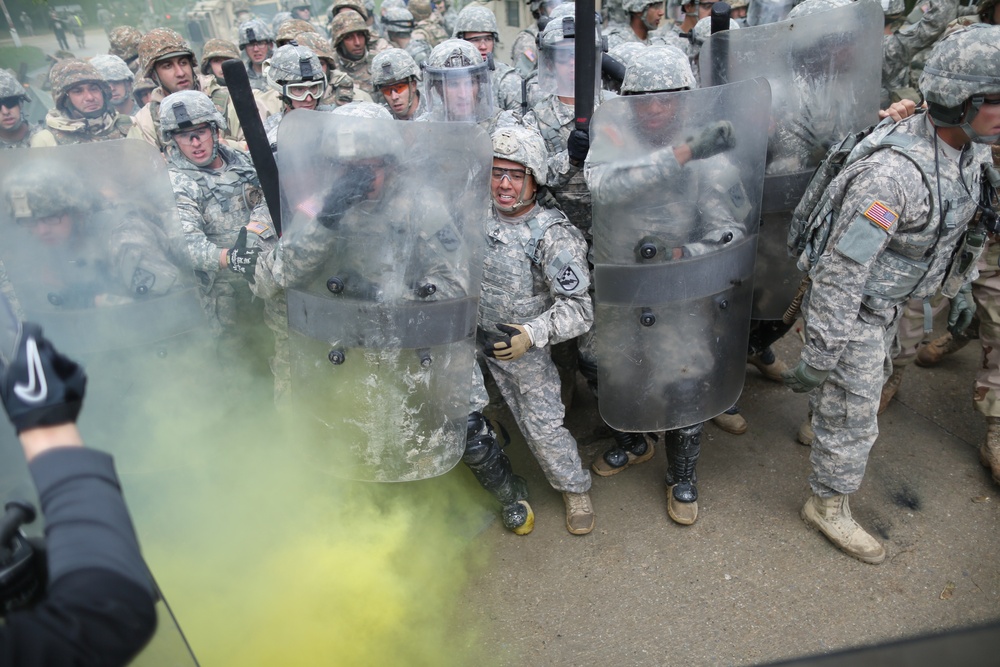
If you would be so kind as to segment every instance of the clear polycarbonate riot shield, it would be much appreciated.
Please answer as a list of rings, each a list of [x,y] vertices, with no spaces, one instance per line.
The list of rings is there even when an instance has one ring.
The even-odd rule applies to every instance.
[[[760,79],[706,89],[621,97],[605,103],[594,114],[587,177],[594,201],[595,325],[599,371],[599,409],[609,426],[627,432],[646,432],[677,428],[702,422],[732,407],[741,392],[744,378],[758,221],[770,103],[767,83]],[[690,160],[690,146],[713,146]]]
[[[753,314],[754,319],[779,320],[794,297],[802,277],[786,250],[788,227],[793,212],[814,170],[830,146],[847,135],[876,122],[881,76],[882,11],[876,3],[867,0],[790,20],[712,35],[705,43],[700,61],[703,81],[734,82],[762,76],[770,82],[772,94],[772,124],[769,131],[768,155],[761,220]],[[724,54],[721,66],[716,55]]]
[[[278,156],[285,230],[282,242],[283,271],[286,275],[293,399],[317,426],[316,443],[307,454],[332,474],[357,480],[406,481],[443,475],[459,461],[464,450],[475,359],[475,331],[485,238],[482,221],[488,207],[491,144],[484,131],[472,124],[410,123],[300,111],[287,115],[280,127]]]
[[[749,4],[747,14],[747,26],[758,26],[777,22],[785,19],[796,3],[794,0],[756,0]]]

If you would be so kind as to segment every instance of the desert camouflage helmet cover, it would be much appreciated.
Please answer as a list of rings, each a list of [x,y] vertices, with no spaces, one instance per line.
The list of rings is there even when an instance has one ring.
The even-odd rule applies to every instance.
[[[301,19],[291,19],[282,23],[277,32],[275,42],[277,46],[281,46],[290,42],[300,33],[305,33],[316,32],[316,27],[309,22]]]
[[[239,59],[240,55],[239,50],[233,42],[218,38],[214,38],[209,40],[205,43],[202,56],[201,71],[204,75],[212,74],[210,61],[215,58]]]
[[[852,0],[807,0],[795,6],[788,14],[787,19],[800,18],[804,16],[834,9],[851,4]]]
[[[455,24],[453,36],[460,39],[466,33],[492,33],[495,40],[499,41],[499,31],[495,15],[491,10],[486,7],[477,5],[468,5],[459,12]]]
[[[108,36],[110,46],[109,50],[109,54],[118,56],[127,62],[138,57],[138,47],[143,35],[139,30],[131,26],[120,26],[111,30]]]
[[[197,60],[193,51],[180,34],[173,30],[166,28],[156,28],[145,34],[139,44],[138,50],[140,62],[140,70],[139,74],[143,77],[153,79],[154,66],[157,61],[172,57],[186,55],[190,57],[193,68],[197,69]]]
[[[410,11],[404,7],[391,7],[383,15],[382,23],[388,33],[397,34],[407,34],[411,33],[415,25],[414,18]]]
[[[415,20],[419,22],[428,19],[430,16],[432,11],[431,0],[410,0],[407,6],[413,15]]]
[[[544,186],[546,182],[547,170],[546,149],[544,140],[538,131],[518,125],[505,125],[497,128],[492,135],[493,157],[511,161],[523,165],[529,174],[533,176],[537,186]]]
[[[135,77],[128,65],[118,56],[107,54],[103,54],[92,57],[89,61],[102,76],[107,81],[111,82],[124,81],[133,82]]]
[[[101,88],[106,106],[111,98],[111,89],[107,82],[96,68],[89,63],[76,59],[66,59],[58,62],[53,66],[49,74],[53,93],[54,101],[57,108],[63,108],[66,102],[68,90],[75,85],[83,83],[95,83]]]
[[[375,55],[371,64],[372,84],[377,88],[386,85],[406,80],[412,77],[420,79],[420,70],[410,54],[403,49],[395,48],[390,48]]]
[[[259,19],[251,19],[241,24],[238,29],[239,48],[244,49],[248,44],[256,42],[274,42],[274,34],[270,27],[263,21]]]
[[[30,161],[28,168],[13,171],[4,179],[2,187],[4,203],[13,219],[33,219],[50,217],[73,211],[80,212],[87,212],[94,209],[97,202],[95,197],[83,184],[83,180],[74,175],[66,166],[55,162]]]
[[[326,81],[319,59],[315,53],[306,47],[293,44],[286,44],[276,49],[272,57],[268,60],[265,74],[268,85],[281,94],[285,85],[310,81]]]
[[[363,3],[359,0],[334,0],[334,1],[329,10],[332,16],[334,16],[339,13],[341,9],[348,8],[355,12],[364,19],[367,19],[368,13]]]
[[[225,119],[208,96],[200,91],[187,90],[172,93],[161,101],[159,115],[161,140],[165,143],[169,142],[173,133],[205,123],[213,124],[219,129],[223,131],[227,129],[227,124]]]
[[[22,102],[27,100],[28,96],[24,88],[13,73],[5,69],[0,69],[0,98],[10,98],[15,97],[20,98]]]
[[[294,39],[298,45],[310,49],[321,61],[325,61],[330,69],[336,69],[335,53],[329,40],[322,35],[316,32],[303,32],[296,35]]]
[[[622,94],[635,94],[696,88],[696,81],[692,72],[689,59],[680,49],[670,46],[655,46],[646,49],[636,55],[632,63],[627,66],[621,89]]]
[[[331,41],[335,47],[339,45],[348,34],[359,32],[364,33],[367,42],[369,39],[368,27],[364,20],[355,12],[341,12],[334,17],[330,24]]]

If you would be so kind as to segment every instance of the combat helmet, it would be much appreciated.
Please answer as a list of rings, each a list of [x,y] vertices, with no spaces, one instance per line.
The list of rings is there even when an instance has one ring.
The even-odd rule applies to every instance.
[[[101,54],[93,57],[89,60],[90,64],[102,75],[105,80],[109,82],[116,81],[126,81],[133,84],[135,78],[133,73],[126,63],[118,56],[107,54]]]
[[[621,89],[622,95],[629,95],[691,89],[697,86],[687,55],[678,48],[671,46],[655,46],[638,53],[632,63],[627,66]]]
[[[326,158],[341,162],[380,159],[386,162],[398,162],[404,156],[405,144],[398,128],[399,124],[383,106],[370,102],[354,102],[336,108],[330,115],[349,117],[334,123],[327,124],[320,142],[319,154]]]
[[[576,92],[573,78],[564,76],[565,70],[558,65],[575,61],[576,54],[575,43],[575,12],[571,10],[563,10],[564,5],[558,8],[563,13],[549,21],[539,35],[538,78],[539,89],[543,94],[573,97]],[[595,91],[599,90],[601,70],[600,63],[604,48],[603,42],[595,29],[594,39],[595,43],[594,55]]]
[[[491,118],[494,113],[490,71],[487,63],[473,44],[464,40],[448,39],[435,46],[424,64],[424,95],[429,113],[434,120],[480,122]]]
[[[708,16],[699,20],[691,32],[691,44],[697,47],[701,47],[711,34],[712,17]],[[729,30],[738,30],[741,26],[736,20],[730,19],[729,26]]]
[[[654,30],[659,26],[659,22],[655,23],[649,22],[646,17],[646,9],[653,5],[661,5],[662,3],[651,0],[622,0],[623,9],[630,14],[641,14],[641,19],[644,26],[650,30]]]
[[[789,13],[787,17],[788,20],[799,18],[809,15],[842,7],[847,5],[852,4],[852,0],[807,0],[795,6]]]
[[[544,140],[538,131],[524,126],[511,124],[498,127],[492,134],[493,157],[518,163],[525,167],[527,174],[532,175],[538,187],[545,186],[547,177],[547,171],[546,148]]]
[[[405,8],[406,4],[405,0],[383,0],[380,6],[380,11],[384,17],[387,10],[395,8]]]
[[[898,25],[904,22],[906,18],[906,5],[905,0],[879,0],[885,17],[886,24]]]
[[[188,56],[191,60],[192,68],[197,70],[197,59],[193,51],[180,34],[173,30],[166,28],[156,28],[145,34],[139,44],[138,49],[140,65],[139,70],[141,77],[156,80],[155,73],[155,63],[160,60],[178,56]]]
[[[357,32],[364,33],[367,44],[370,40],[370,36],[368,31],[368,27],[363,18],[355,12],[342,12],[334,16],[330,24],[331,41],[335,48],[338,47],[345,37],[349,34]]]
[[[334,51],[329,40],[325,37],[316,32],[304,32],[296,35],[294,39],[297,44],[310,50],[322,61],[326,62],[329,70],[337,69],[337,64]]]
[[[414,18],[411,12],[404,7],[390,7],[383,16],[382,24],[388,34],[408,36],[413,30],[415,25]]]
[[[157,86],[156,82],[147,78],[139,78],[133,85],[133,89],[132,94],[137,104],[142,104],[141,97],[148,91],[154,90]]]
[[[420,80],[420,69],[407,51],[397,48],[390,48],[375,55],[371,64],[372,85],[376,88],[380,88],[385,85],[407,80],[412,78]]]
[[[984,103],[984,96],[1000,94],[1000,27],[986,24],[974,24],[965,28],[957,30],[937,43],[927,61],[920,79],[920,88],[928,104],[930,114],[936,125],[946,127],[960,127],[974,141],[981,143],[992,143],[1000,139],[1000,135],[980,136],[972,129],[971,123]]]
[[[138,56],[139,58],[138,48],[139,44],[143,37],[142,33],[137,29],[131,26],[119,26],[112,29],[108,36],[110,47],[108,53],[119,57],[124,61],[132,68],[137,68]]]
[[[13,73],[5,69],[0,69],[0,98],[18,98],[22,105],[30,99],[24,88]]]
[[[56,107],[68,113],[68,92],[73,86],[84,83],[93,83],[99,86],[102,92],[104,103],[100,113],[104,114],[108,111],[112,95],[110,86],[97,69],[89,63],[76,59],[66,59],[58,62],[53,66],[49,74],[51,83],[54,102]]]
[[[417,22],[419,22],[427,19],[431,16],[432,10],[432,5],[431,0],[410,0],[407,6]]]
[[[239,25],[238,32],[238,45],[241,50],[246,48],[251,43],[274,43],[274,34],[269,26],[260,19],[251,19]]]
[[[268,86],[277,92],[285,100],[303,100],[311,94],[317,101],[323,98],[326,88],[327,80],[317,56],[308,48],[294,44],[287,44],[276,49],[269,61],[265,73]]]
[[[296,39],[297,34],[316,32],[316,27],[308,21],[293,18],[282,23],[277,32],[275,39],[275,45],[279,47],[284,45]]]
[[[293,18],[290,12],[284,11],[278,11],[272,18],[269,26],[273,35],[277,32],[283,23]]]
[[[159,111],[159,129],[161,142],[168,145],[173,139],[175,133],[207,123],[214,128],[212,135],[213,149],[211,155],[204,163],[196,166],[204,166],[214,161],[218,155],[219,141],[219,133],[227,128],[226,120],[206,94],[199,91],[188,90],[172,93],[162,100]]]
[[[468,5],[460,11],[457,17],[453,34],[454,38],[464,39],[465,33],[492,33],[495,42],[499,42],[499,31],[495,15],[491,10],[486,7],[477,5]]]
[[[351,9],[361,17],[367,21],[368,13],[363,3],[359,0],[334,0],[334,1],[329,10],[329,15],[331,19],[338,14],[339,14],[341,9]]]
[[[240,54],[238,48],[233,42],[218,38],[214,38],[207,41],[204,46],[201,65],[201,73],[205,75],[212,75],[211,60],[215,58],[240,59]]]
[[[10,216],[16,221],[53,217],[66,213],[87,213],[93,211],[97,204],[97,197],[84,185],[84,181],[76,175],[64,164],[54,161],[31,161],[25,168],[14,170],[5,178],[2,186],[4,203]]]

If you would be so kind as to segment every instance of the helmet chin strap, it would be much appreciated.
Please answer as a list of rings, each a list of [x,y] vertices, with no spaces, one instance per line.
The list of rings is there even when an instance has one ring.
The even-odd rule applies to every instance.
[[[966,133],[970,140],[976,143],[988,144],[992,144],[1000,140],[1000,135],[980,135],[971,127],[971,122],[978,114],[983,103],[982,97],[973,97],[969,102],[969,108],[964,115],[959,127]]]

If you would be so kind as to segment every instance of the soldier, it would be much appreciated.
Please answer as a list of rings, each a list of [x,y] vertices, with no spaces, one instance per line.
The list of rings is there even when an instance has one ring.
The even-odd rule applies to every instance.
[[[499,31],[493,11],[481,6],[471,5],[464,8],[457,16],[454,37],[470,42],[475,46],[492,70],[492,87],[496,100],[496,105],[498,109],[515,110],[522,106],[522,80],[519,74],[510,66],[494,59],[494,49],[499,40]]]
[[[119,57],[109,54],[93,56],[89,61],[98,71],[108,83],[112,91],[111,103],[120,114],[134,117],[140,108],[132,96],[133,89],[134,75],[125,62]]]
[[[689,0],[681,2],[681,7],[684,17],[682,23],[667,22],[657,28],[651,38],[657,43],[674,46],[684,51],[690,56],[690,35],[698,21],[711,15],[711,11],[715,0]]]
[[[295,37],[299,45],[311,49],[318,58],[327,78],[327,91],[321,103],[327,105],[341,106],[356,101],[371,101],[371,97],[362,90],[355,89],[353,78],[338,69],[335,53],[329,40],[317,33],[301,33]]]
[[[544,24],[548,22],[549,15],[552,9],[562,4],[562,0],[531,0],[529,4],[535,21],[524,28],[516,37],[512,46],[511,55],[511,62],[522,78],[527,79],[537,68],[537,42],[539,33]]]
[[[893,102],[903,99],[910,99],[918,103],[922,101],[918,92],[909,87],[911,65],[918,52],[931,46],[943,35],[948,25],[956,16],[958,0],[931,0],[928,9],[917,23],[905,26],[906,14],[906,3],[902,0],[881,0],[885,19],[883,45],[882,86],[879,108],[884,108]],[[792,12],[788,18],[794,18]]]
[[[281,24],[277,31],[275,39],[275,47],[280,47],[294,40],[298,34],[309,33],[316,33],[317,28],[307,21],[296,19],[289,19]]]
[[[428,110],[416,120],[472,122],[490,124],[495,116],[489,69],[479,52],[472,44],[463,40],[451,39],[444,41],[434,48],[424,68],[422,100]]]
[[[401,49],[393,48],[376,55],[372,63],[372,82],[382,99],[383,103],[397,120],[412,120],[425,111],[422,102],[419,88],[420,70],[409,54]]]
[[[954,32],[936,46],[921,77],[921,88],[931,109],[896,124],[884,123],[855,149],[847,166],[830,184],[810,220],[829,219],[828,240],[800,257],[800,266],[809,271],[812,282],[804,302],[806,343],[798,367],[784,374],[786,384],[797,392],[811,391],[813,439],[810,484],[813,493],[801,511],[805,522],[823,533],[837,548],[864,562],[876,564],[885,560],[885,548],[852,519],[847,498],[861,485],[870,449],[878,434],[877,413],[880,388],[892,365],[887,353],[906,299],[930,296],[945,282],[957,290],[963,280],[959,262],[952,262],[977,203],[970,193],[979,192],[981,165],[991,159],[984,143],[994,143],[1000,136],[1000,28],[975,26]]]
[[[108,53],[120,57],[129,67],[134,74],[138,74],[139,64],[138,46],[143,34],[137,29],[131,26],[119,26],[112,29],[108,35],[110,47]]]
[[[432,0],[411,0],[407,6],[413,16],[416,23],[412,36],[415,39],[428,43],[432,48],[449,38],[450,33],[444,26],[440,13],[436,11]]]
[[[625,25],[614,25],[604,32],[608,39],[608,47],[612,48],[624,42],[638,42],[648,45],[650,44],[650,34],[658,28],[665,14],[664,2],[649,2],[649,0],[623,0],[622,5],[629,16],[629,23]]]
[[[281,101],[283,110],[267,118],[264,127],[272,150],[277,150],[277,141],[278,127],[287,112],[297,109],[322,110],[332,110],[332,106],[320,109],[320,103],[326,93],[326,76],[316,55],[306,47],[288,44],[277,49],[271,59],[267,74],[267,81],[272,91]]]
[[[347,11],[356,13],[365,23],[367,27],[369,37],[368,46],[369,51],[374,54],[378,53],[391,47],[391,45],[372,25],[373,20],[371,15],[366,8],[363,2],[359,0],[335,0],[330,9],[331,19],[341,13]]]
[[[244,63],[246,67],[251,87],[257,90],[266,90],[266,83],[263,71],[263,62],[271,56],[274,48],[274,34],[268,25],[259,19],[252,19],[239,26],[238,46],[245,54]]]
[[[590,328],[594,319],[586,264],[587,245],[582,235],[560,212],[540,206],[534,198],[547,179],[545,143],[535,130],[516,126],[503,126],[493,133],[494,154],[491,190],[493,200],[492,213],[488,223],[488,242],[479,319],[479,334],[483,341],[488,367],[527,442],[553,488],[562,492],[566,508],[566,525],[570,533],[580,535],[592,532],[595,520],[589,493],[591,476],[582,466],[575,440],[563,424],[565,409],[561,399],[560,379],[550,353],[550,345],[578,337]]]
[[[24,88],[13,74],[7,70],[0,68],[0,149],[29,147],[32,136],[40,129],[36,126],[32,126],[23,115],[23,109],[29,98]]]
[[[749,0],[733,0],[730,3],[730,18],[734,20],[742,27],[748,27],[747,18],[749,4]]]
[[[133,96],[140,109],[148,104],[151,97],[152,92],[157,88],[157,84],[152,80],[148,78],[142,78],[133,85]]]
[[[31,138],[31,147],[84,143],[125,138],[133,124],[130,117],[119,113],[111,103],[112,95],[111,88],[98,71],[90,64],[79,60],[69,59],[58,62],[52,69],[51,76],[55,107],[49,110],[45,119],[46,127]]]
[[[374,88],[371,82],[371,73],[370,66],[373,55],[368,48],[370,37],[367,26],[364,21],[355,11],[343,11],[333,17],[330,25],[331,41],[335,50],[337,69],[346,73],[354,80],[355,86],[370,95],[374,95]]]
[[[427,59],[432,49],[428,43],[422,40],[413,40],[412,35],[414,24],[413,15],[404,7],[394,7],[386,10],[383,22],[388,40],[392,46],[406,50],[416,63],[421,63]]]
[[[325,35],[326,31],[318,17],[313,17],[311,4],[302,0],[285,0],[282,4],[284,9],[291,14],[292,19],[299,20],[306,22],[313,26],[318,33]]]

